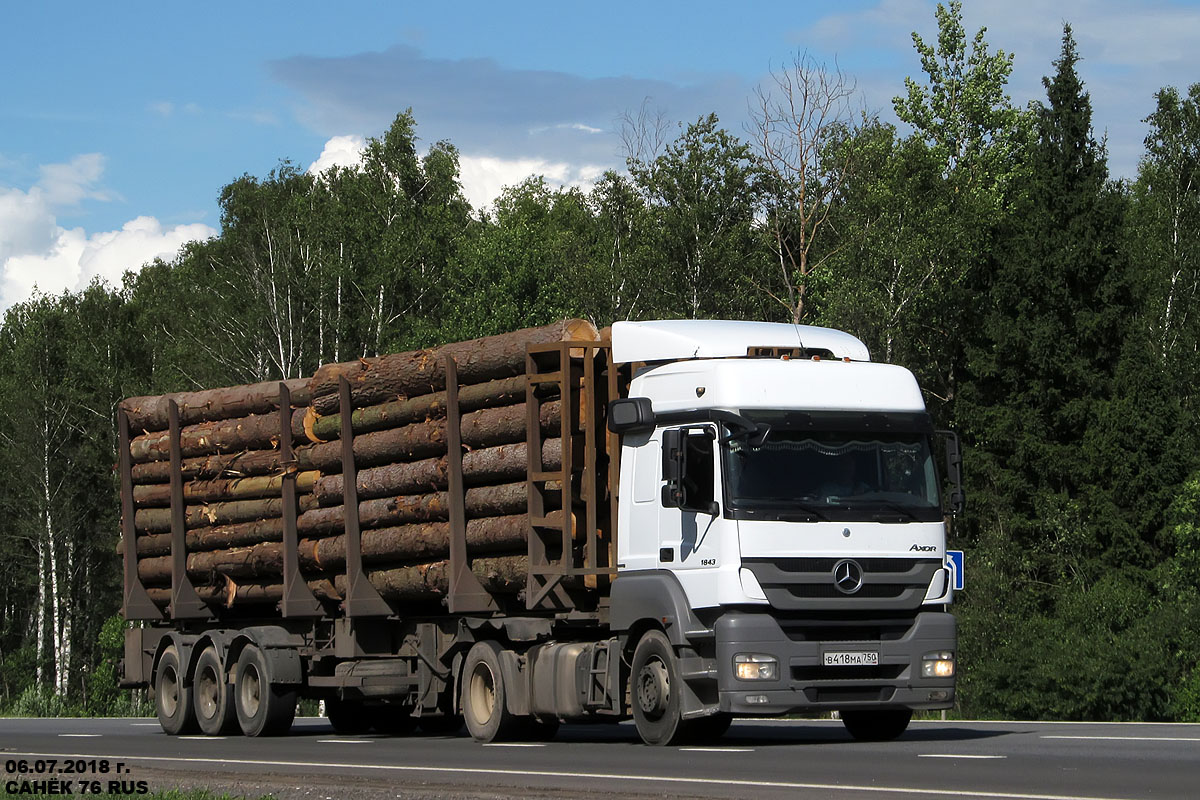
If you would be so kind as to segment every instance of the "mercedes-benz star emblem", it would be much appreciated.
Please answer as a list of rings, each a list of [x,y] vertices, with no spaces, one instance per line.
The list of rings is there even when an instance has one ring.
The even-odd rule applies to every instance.
[[[835,565],[833,571],[833,578],[836,588],[844,594],[855,594],[863,585],[863,572],[861,566],[853,560],[842,560]]]

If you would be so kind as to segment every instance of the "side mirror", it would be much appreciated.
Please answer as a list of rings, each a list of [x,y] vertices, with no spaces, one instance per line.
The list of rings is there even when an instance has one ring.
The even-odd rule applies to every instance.
[[[959,439],[957,433],[951,430],[940,430],[936,433],[944,439],[946,463],[946,476],[951,485],[949,499],[949,510],[952,515],[956,516],[962,513],[965,507],[965,496],[962,488],[961,467],[962,460]]]
[[[642,397],[634,397],[613,400],[608,405],[608,427],[611,432],[619,434],[632,433],[647,433],[653,431],[656,423],[655,416],[650,398]]]
[[[686,450],[684,446],[684,431],[680,429],[663,430],[662,443],[662,475],[665,482],[662,491],[662,503],[664,507],[677,508],[684,504],[685,496],[682,479],[686,471]]]

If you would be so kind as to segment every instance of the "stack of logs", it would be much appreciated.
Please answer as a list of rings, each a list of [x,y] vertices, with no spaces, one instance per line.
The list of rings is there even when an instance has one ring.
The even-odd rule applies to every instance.
[[[553,325],[423,350],[322,366],[311,378],[284,382],[290,392],[292,460],[285,461],[281,452],[282,419],[279,409],[279,382],[124,400],[120,407],[131,427],[130,456],[138,576],[160,608],[170,601],[172,519],[169,402],[178,407],[188,577],[202,600],[227,607],[280,600],[283,590],[284,474],[295,475],[300,572],[319,601],[339,601],[346,595],[346,542],[339,387],[343,376],[349,384],[362,560],[369,581],[386,600],[422,600],[444,596],[448,590],[450,529],[448,495],[446,357],[456,363],[467,540],[472,570],[489,593],[514,593],[524,587],[527,575],[526,418],[525,352],[526,344],[598,340],[596,328],[583,320],[568,320]],[[544,468],[557,471],[561,464],[561,401],[551,396],[540,403]]]

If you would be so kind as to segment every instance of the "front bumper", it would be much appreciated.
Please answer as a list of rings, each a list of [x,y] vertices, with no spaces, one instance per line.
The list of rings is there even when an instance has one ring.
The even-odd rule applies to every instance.
[[[714,625],[720,710],[737,714],[767,715],[851,708],[905,708],[915,710],[949,709],[954,705],[955,678],[922,678],[921,665],[923,654],[938,651],[956,651],[956,621],[949,612],[923,612],[916,615],[908,626],[891,623],[881,628],[860,621],[838,626],[812,626],[780,620],[770,614],[735,611],[723,615]],[[779,663],[777,680],[738,680],[734,671],[734,655],[741,653],[773,655]],[[823,667],[824,652],[878,652],[879,666]],[[872,633],[877,638],[853,638]]]

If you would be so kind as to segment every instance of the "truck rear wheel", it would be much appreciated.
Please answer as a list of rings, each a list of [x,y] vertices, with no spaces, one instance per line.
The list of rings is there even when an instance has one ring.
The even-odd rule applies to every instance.
[[[501,647],[494,642],[482,641],[476,643],[468,653],[463,669],[462,700],[461,704],[468,730],[477,741],[490,742],[500,737],[507,736],[515,726],[515,718],[506,708],[507,693],[500,662]]]
[[[205,734],[213,736],[229,734],[236,730],[238,724],[232,696],[225,671],[215,647],[209,645],[201,653],[197,661],[191,691],[195,713],[200,730]]]
[[[269,665],[263,652],[256,645],[247,645],[242,651],[237,663],[235,686],[236,709],[238,722],[244,734],[252,737],[286,734],[294,719],[297,696],[296,690],[271,685]]]
[[[844,725],[848,731],[857,741],[885,741],[897,738],[905,731],[911,719],[912,711],[907,709],[889,709],[887,710],[842,710],[840,715]]]
[[[653,745],[669,745],[681,740],[686,732],[681,716],[680,685],[678,663],[673,647],[664,633],[659,630],[648,630],[641,638],[636,646],[631,666],[630,693],[633,716],[639,734],[645,743]]]
[[[185,679],[180,662],[178,650],[174,644],[165,649],[160,659],[155,676],[155,704],[157,717],[164,732],[170,735],[193,733],[198,730],[191,688],[185,685]]]

